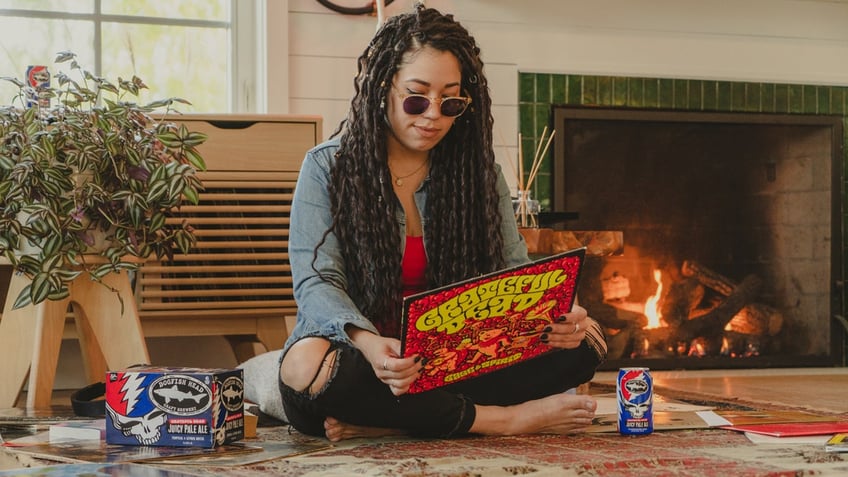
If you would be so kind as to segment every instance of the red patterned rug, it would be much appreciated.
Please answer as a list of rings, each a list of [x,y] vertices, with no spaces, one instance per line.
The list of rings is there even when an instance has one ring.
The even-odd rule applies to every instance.
[[[848,453],[827,453],[823,445],[787,443],[771,444],[754,444],[743,433],[715,428],[663,430],[644,436],[622,436],[615,432],[578,434],[566,436],[540,435],[509,437],[473,437],[450,440],[430,440],[394,438],[352,440],[335,445],[291,431],[285,424],[259,428],[259,438],[244,441],[245,445],[263,447],[263,452],[240,454],[226,460],[204,459],[188,459],[181,464],[144,462],[144,466],[153,466],[172,475],[231,476],[257,477],[270,475],[300,477],[323,476],[488,477],[511,476],[630,476],[673,477],[848,476]],[[749,404],[732,400],[699,399],[693,395],[684,397],[686,402],[720,409],[751,410]],[[19,463],[5,468],[52,465],[51,463],[17,456]],[[145,476],[162,475],[144,472]]]
[[[494,476],[652,476],[686,477],[848,475],[848,454],[826,453],[820,445],[754,445],[741,433],[718,429],[698,429],[655,432],[648,436],[630,437],[614,433],[561,436],[480,437],[451,440],[424,440],[382,439],[356,440],[322,451],[243,466],[205,467],[201,473],[238,476],[394,476],[441,477]],[[274,441],[287,440],[296,442],[305,438],[282,427],[260,429],[261,440]],[[196,466],[169,466],[170,469],[194,473],[199,470]]]

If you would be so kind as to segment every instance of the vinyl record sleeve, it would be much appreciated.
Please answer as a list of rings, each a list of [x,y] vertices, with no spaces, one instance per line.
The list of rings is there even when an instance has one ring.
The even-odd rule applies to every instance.
[[[554,349],[539,340],[543,330],[559,316],[569,312],[573,305],[586,250],[582,247],[514,267],[406,297],[403,304],[402,325],[402,356],[418,355],[427,360],[419,378],[410,386],[409,393],[414,394],[478,376],[539,356]]]

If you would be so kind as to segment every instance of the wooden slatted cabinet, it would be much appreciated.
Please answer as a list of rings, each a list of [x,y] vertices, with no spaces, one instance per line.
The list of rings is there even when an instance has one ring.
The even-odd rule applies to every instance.
[[[234,346],[237,359],[244,360],[253,354],[251,342],[258,340],[268,350],[281,347],[287,335],[286,317],[293,317],[296,312],[287,250],[290,205],[301,163],[307,150],[320,142],[322,123],[318,117],[257,115],[186,115],[179,119],[191,129],[205,132],[210,137],[200,148],[209,170],[200,174],[205,187],[198,205],[184,205],[172,220],[188,220],[196,230],[198,242],[189,255],[177,254],[172,261],[146,262],[136,280],[136,297],[145,337],[178,336],[226,336]]]

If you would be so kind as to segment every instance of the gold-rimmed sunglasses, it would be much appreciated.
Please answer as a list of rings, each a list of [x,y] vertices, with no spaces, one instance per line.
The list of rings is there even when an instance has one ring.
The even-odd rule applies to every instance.
[[[402,99],[402,107],[405,113],[412,115],[420,115],[427,111],[433,102],[439,105],[441,115],[448,117],[457,117],[464,113],[471,101],[471,97],[458,96],[434,98],[421,94],[411,93],[403,93],[399,92],[397,93]]]

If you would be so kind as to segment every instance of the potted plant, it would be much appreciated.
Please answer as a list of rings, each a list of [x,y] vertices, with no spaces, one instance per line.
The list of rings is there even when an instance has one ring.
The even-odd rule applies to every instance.
[[[168,220],[171,212],[185,201],[197,203],[202,184],[195,172],[206,169],[204,161],[196,148],[207,139],[203,133],[194,132],[167,120],[175,103],[191,104],[182,99],[172,98],[141,105],[132,102],[146,86],[138,77],[111,82],[80,67],[74,53],[61,52],[54,62],[70,64],[71,76],[64,73],[55,74],[55,86],[33,87],[15,78],[1,78],[16,85],[19,90],[11,105],[0,106],[0,252],[11,264],[15,273],[25,274],[31,281],[15,299],[14,308],[69,296],[68,284],[84,273],[97,282],[111,272],[136,269],[147,257],[170,258],[178,250],[185,254],[196,241],[192,227],[183,221]]]

